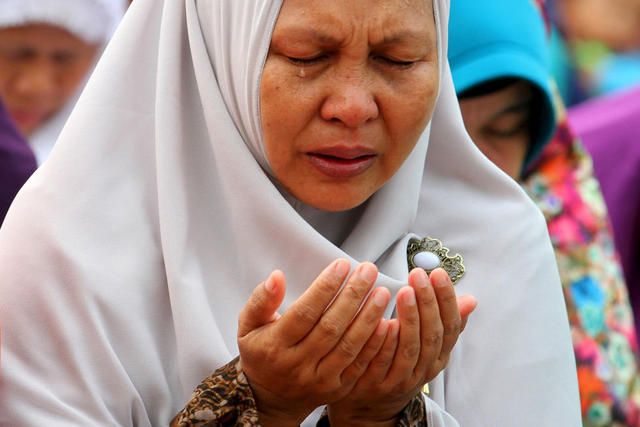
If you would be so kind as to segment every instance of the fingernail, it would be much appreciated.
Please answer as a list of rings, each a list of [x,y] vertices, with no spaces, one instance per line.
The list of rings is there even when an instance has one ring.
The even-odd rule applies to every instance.
[[[370,283],[374,282],[376,278],[377,274],[377,270],[372,264],[366,263],[362,264],[360,268],[358,273],[359,275],[365,282]]]
[[[423,271],[425,270],[420,269],[419,272],[415,273],[417,277],[415,280],[418,287],[421,288],[425,288],[429,283],[429,281],[426,272]]]
[[[381,320],[375,330],[374,333],[379,336],[382,336],[386,334],[388,329],[388,323],[385,319],[381,319]]]
[[[334,274],[338,277],[343,277],[347,275],[350,269],[350,264],[347,260],[343,259],[339,259],[334,262]]]
[[[437,287],[445,287],[449,285],[449,278],[447,273],[443,271],[442,273],[438,274],[436,274],[436,277],[432,279],[434,279],[434,285]]]
[[[386,307],[388,303],[388,297],[386,293],[386,292],[381,291],[377,291],[374,295],[373,300],[374,304],[379,307]]]
[[[275,287],[275,282],[273,279],[273,271],[265,282],[265,289],[269,292],[273,292],[273,291]]]
[[[405,297],[405,302],[408,306],[412,306],[416,304],[416,300],[415,295],[413,288],[408,288],[410,289]]]

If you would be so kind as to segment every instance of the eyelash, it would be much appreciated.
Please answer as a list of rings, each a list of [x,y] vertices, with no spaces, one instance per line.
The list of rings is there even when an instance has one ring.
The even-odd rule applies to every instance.
[[[529,120],[523,120],[521,123],[511,129],[506,131],[502,131],[493,129],[488,129],[488,132],[495,137],[502,138],[507,138],[515,136],[519,134],[524,131],[528,131]]]
[[[408,68],[415,64],[415,62],[413,61],[397,61],[386,57],[380,56],[379,56],[374,57],[374,58],[387,64],[395,67],[402,68]]]
[[[321,55],[316,57],[310,58],[305,58],[287,57],[288,60],[297,65],[308,66],[314,65],[327,58],[327,56],[325,55]]]
[[[297,65],[306,66],[311,66],[316,64],[328,58],[328,55],[321,55],[316,57],[310,58],[306,58],[286,57],[289,61]],[[386,64],[393,67],[403,68],[409,68],[416,63],[412,61],[398,61],[382,56],[374,56],[373,58]]]

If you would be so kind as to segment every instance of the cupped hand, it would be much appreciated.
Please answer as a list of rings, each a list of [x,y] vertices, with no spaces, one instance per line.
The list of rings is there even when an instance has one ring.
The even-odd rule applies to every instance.
[[[476,301],[472,296],[456,297],[452,284],[446,272],[441,269],[434,270],[429,278],[423,269],[416,268],[409,274],[409,285],[398,292],[396,304],[398,318],[390,321],[386,338],[381,348],[348,396],[329,405],[329,416],[332,426],[385,425],[395,425],[403,409],[420,391],[424,385],[435,377],[447,365],[451,351],[464,327],[468,316],[475,309]]]
[[[284,274],[278,270],[274,271],[267,280],[258,286],[241,312],[239,318],[238,342],[243,370],[251,386],[258,408],[262,425],[299,425],[314,408],[344,398],[381,348],[387,333],[388,323],[381,318],[391,296],[386,288],[371,289],[377,277],[377,269],[372,263],[364,263],[357,267],[341,290],[350,269],[350,262],[340,258],[326,268],[303,294],[281,315],[276,312],[284,298],[286,285]]]

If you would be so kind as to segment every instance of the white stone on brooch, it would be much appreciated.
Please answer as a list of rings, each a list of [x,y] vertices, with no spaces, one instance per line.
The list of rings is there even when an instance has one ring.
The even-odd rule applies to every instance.
[[[437,239],[427,237],[420,240],[413,238],[409,240],[407,248],[407,258],[409,270],[417,267],[423,269],[428,273],[439,267],[443,268],[447,273],[454,285],[458,282],[465,273],[466,269],[461,255],[449,256],[449,249],[443,246],[442,242]]]
[[[435,253],[427,251],[418,252],[415,256],[414,254],[413,261],[416,267],[419,267],[427,271],[435,270],[440,264],[440,259]]]

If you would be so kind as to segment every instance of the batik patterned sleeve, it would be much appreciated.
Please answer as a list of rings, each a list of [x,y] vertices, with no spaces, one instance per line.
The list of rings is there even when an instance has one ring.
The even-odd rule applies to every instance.
[[[426,407],[424,397],[421,392],[415,396],[405,408],[398,424],[399,427],[428,427],[426,412]]]
[[[212,375],[204,380],[194,391],[190,400],[183,409],[173,420],[171,424],[172,427],[213,426],[240,426],[244,427],[259,426],[257,406],[248,382],[241,368],[238,356],[231,362],[215,371]]]
[[[171,427],[241,426],[243,427],[260,426],[256,403],[254,399],[248,382],[241,369],[239,356],[226,365],[220,368],[196,387],[189,401],[181,412],[175,416],[171,423]],[[426,407],[422,393],[413,398],[403,411],[397,427],[427,427]],[[317,424],[317,427],[330,426],[326,409]]]

